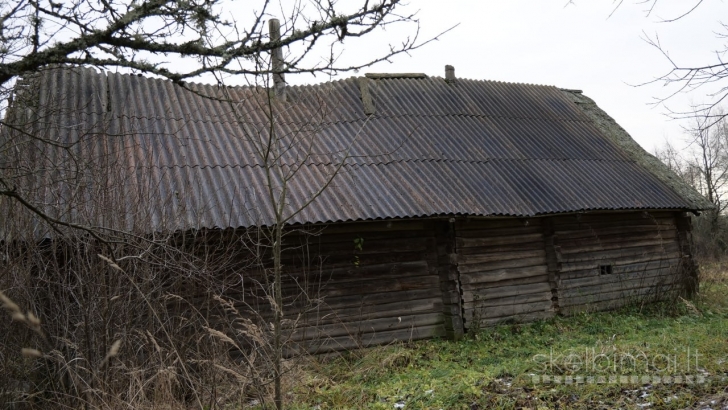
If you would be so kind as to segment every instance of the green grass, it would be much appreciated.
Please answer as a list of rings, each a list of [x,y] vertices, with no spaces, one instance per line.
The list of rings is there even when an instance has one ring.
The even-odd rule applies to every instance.
[[[394,345],[354,352],[332,359],[317,360],[300,373],[290,407],[304,409],[394,409],[397,402],[405,402],[405,409],[578,408],[683,408],[696,406],[702,401],[728,395],[724,390],[728,380],[728,284],[720,277],[704,281],[700,296],[691,302],[676,301],[609,312],[581,314],[574,317],[560,317],[528,324],[506,325],[485,329],[460,341],[433,340]],[[663,375],[698,375],[706,377],[706,383],[656,384],[588,384],[570,385],[550,383],[533,383],[532,374],[556,376]],[[609,361],[601,353],[613,363],[614,358],[640,357],[634,369],[627,362],[615,373],[612,369],[583,369],[589,362],[601,367]],[[544,363],[552,351],[560,366],[544,368]],[[693,354],[689,372],[686,367],[688,347]],[[570,360],[574,367],[583,359],[582,370],[563,365]],[[697,350],[699,370],[693,366]]]

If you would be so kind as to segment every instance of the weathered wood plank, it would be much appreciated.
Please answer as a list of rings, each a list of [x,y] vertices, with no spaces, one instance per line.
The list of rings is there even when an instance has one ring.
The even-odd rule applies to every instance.
[[[602,250],[593,251],[568,254],[561,254],[561,261],[566,263],[593,260],[616,259],[626,257],[630,257],[642,255],[656,255],[679,254],[678,244],[673,241],[659,245],[651,245],[630,247],[626,242],[624,247],[616,249]]]
[[[661,268],[676,268],[680,262],[680,258],[673,258],[671,259],[658,259],[653,261],[637,263],[619,266],[613,265],[612,269],[614,275],[619,275],[636,272],[644,272]],[[595,265],[588,269],[560,273],[560,280],[570,280],[582,278],[600,276],[599,267]]]
[[[370,265],[376,265],[384,263],[410,262],[427,260],[431,253],[430,249],[421,251],[407,252],[402,252],[367,254],[355,254],[354,252],[337,254],[329,254],[323,253],[321,259],[312,260],[307,265],[297,261],[292,263],[286,262],[284,265],[287,269],[296,270],[303,266],[309,267],[313,270],[354,267],[356,262],[360,267]]]
[[[628,289],[615,290],[586,295],[564,296],[564,306],[569,306],[589,304],[595,303],[603,301],[622,299],[626,300],[643,299],[646,297],[648,301],[658,300],[663,293],[677,290],[675,284],[666,284],[663,286],[654,286],[640,287]]]
[[[310,353],[317,354],[338,351],[352,350],[354,349],[392,343],[399,341],[405,341],[426,339],[445,336],[445,328],[441,325],[434,325],[432,326],[424,326],[414,329],[402,329],[357,335],[355,337],[349,336],[343,336],[328,338],[311,343],[302,343]]]
[[[490,319],[511,316],[523,315],[536,312],[545,312],[552,309],[551,299],[534,302],[524,302],[516,304],[485,307],[476,307],[469,309],[465,309],[465,322],[483,319]]]
[[[615,240],[607,242],[595,240],[593,243],[587,243],[576,246],[569,247],[562,245],[560,246],[561,256],[564,259],[576,256],[577,257],[581,254],[593,252],[616,250],[623,249],[627,250],[631,248],[641,247],[673,245],[677,245],[677,240],[674,238],[653,238],[638,240],[624,238],[620,240]]]
[[[425,289],[430,288],[439,289],[439,277],[431,275],[425,276],[416,276],[410,277],[392,278],[385,281],[371,281],[363,280],[358,283],[354,282],[340,283],[329,283],[326,288],[326,295],[333,296],[340,296],[361,293],[379,293],[391,291]]]
[[[296,329],[296,331],[290,336],[292,340],[298,341],[322,339],[343,336],[349,336],[356,337],[357,335],[370,334],[394,330],[405,329],[416,329],[436,325],[442,325],[443,321],[443,314],[441,312],[403,316],[380,318],[364,321],[345,322],[328,324]]]
[[[582,228],[574,227],[574,229],[564,230],[555,230],[555,234],[557,239],[562,242],[577,242],[580,240],[588,240],[598,238],[603,238],[607,240],[618,237],[638,237],[642,235],[652,234],[656,235],[660,234],[669,235],[677,230],[675,226],[661,225],[632,225],[622,226],[617,220],[615,223],[599,227],[590,227]]]
[[[565,242],[571,241],[575,242],[581,240],[598,238],[602,238],[608,239],[616,237],[628,237],[633,236],[637,237],[647,234],[668,234],[675,231],[677,227],[668,225],[621,225],[620,221],[615,221],[614,223],[602,226],[579,227],[575,226],[571,229],[555,230],[555,234],[558,240]]]
[[[421,289],[425,287],[439,288],[439,278],[428,271],[410,275],[402,276],[393,275],[389,277],[372,280],[366,277],[356,278],[352,277],[346,280],[338,281],[334,278],[326,277],[322,278],[310,277],[303,280],[294,280],[290,278],[283,278],[281,286],[284,296],[297,295],[309,295],[309,297],[319,297],[323,295],[340,295],[356,293],[379,293],[391,291]],[[225,292],[228,297],[242,298],[248,295],[262,295],[266,293],[265,282],[247,284]]]
[[[552,311],[536,312],[520,315],[509,316],[497,318],[483,319],[478,320],[478,323],[473,323],[472,318],[469,324],[467,321],[466,324],[468,329],[474,329],[485,327],[493,326],[506,323],[523,323],[555,317],[555,311],[551,310]]]
[[[317,233],[309,234],[302,234],[295,236],[287,236],[284,243],[292,244],[307,245],[310,247],[317,247],[326,248],[332,244],[351,244],[353,249],[354,239],[359,238],[364,238],[364,245],[371,241],[374,245],[380,240],[397,239],[420,238],[432,236],[432,232],[427,230],[411,229],[400,230],[391,228],[380,231],[363,231],[353,230],[345,232],[336,232],[328,228],[322,230]]]
[[[532,242],[542,241],[543,237],[542,233],[536,233],[532,234],[527,234],[521,235],[517,234],[510,236],[504,236],[492,238],[466,238],[458,237],[456,241],[458,249],[469,247],[478,247],[502,245]]]
[[[502,269],[461,273],[460,279],[462,284],[490,284],[490,286],[500,286],[494,282],[523,278],[535,276],[548,275],[548,270],[546,265],[541,265],[519,268]],[[485,287],[489,285],[485,285],[480,287]]]
[[[500,287],[505,286],[528,285],[534,283],[548,283],[548,275],[539,275],[535,276],[527,276],[522,278],[502,280],[499,282],[473,283],[461,283],[461,289],[465,290],[482,289]]]
[[[305,321],[321,323],[348,322],[359,320],[365,321],[378,318],[389,317],[396,317],[424,313],[438,313],[442,311],[443,307],[442,300],[435,298],[428,299],[395,301],[373,305],[366,305],[343,308],[323,304],[320,308],[310,314],[306,315]]]
[[[674,259],[680,256],[676,252],[671,253],[657,254],[638,254],[634,256],[624,256],[608,260],[603,259],[614,267],[653,261]],[[581,270],[586,270],[595,268],[603,262],[596,260],[584,260],[586,261],[570,262],[561,262],[561,273]]]
[[[510,252],[515,251],[520,251],[539,250],[543,249],[543,240],[537,240],[535,241],[502,245],[482,246],[478,247],[458,248],[458,255],[475,255]]]
[[[503,217],[476,218],[472,217],[464,220],[456,220],[456,231],[460,232],[472,230],[496,229],[503,228],[522,228],[540,224],[540,218],[525,218]]]
[[[657,267],[647,270],[642,270],[625,273],[614,273],[610,275],[592,275],[584,277],[569,279],[561,279],[558,284],[560,289],[569,289],[599,284],[616,283],[633,280],[644,279],[656,276],[673,276],[677,273],[676,266],[667,266],[663,267]]]
[[[463,304],[463,309],[472,309],[478,307],[490,307],[510,305],[514,305],[524,303],[529,303],[545,301],[551,301],[552,296],[550,293],[541,292],[522,295],[517,295],[499,298],[480,299],[467,302]]]
[[[534,250],[516,251],[509,252],[489,253],[485,253],[474,255],[458,255],[458,265],[469,264],[474,264],[496,262],[516,259],[545,258],[545,251],[542,249],[538,249]]]
[[[480,229],[459,230],[456,235],[461,238],[491,238],[504,236],[508,236],[530,234],[541,233],[542,228],[539,224],[529,225],[527,226],[517,226],[498,228],[488,228],[484,227]]]
[[[576,215],[553,216],[554,226],[574,224],[596,224],[600,223],[607,224],[614,224],[616,220],[621,224],[626,224],[632,222],[654,223],[653,221],[668,223],[673,223],[670,211],[652,212],[647,215],[643,211],[633,212],[618,212],[609,212],[591,213]]]
[[[415,231],[421,231],[428,230],[428,221],[404,220],[394,220],[390,221],[368,221],[345,223],[335,224],[329,225],[325,227],[325,234],[333,234],[354,232],[354,233],[377,232],[393,232],[414,230]]]
[[[393,277],[420,276],[429,274],[429,267],[426,261],[421,260],[397,263],[386,263],[367,265],[353,266],[325,269],[315,273],[309,272],[292,272],[286,271],[285,276],[299,278],[307,275],[314,278],[319,277],[323,280],[335,281],[337,283],[366,280],[386,280]]]
[[[375,293],[358,293],[351,295],[340,297],[327,294],[323,295],[323,300],[327,305],[337,307],[378,305],[393,300],[416,300],[434,298],[438,296],[440,291],[438,287],[434,286],[421,289],[397,290],[393,289],[385,292]]]
[[[429,289],[390,292],[373,294],[357,294],[340,297],[334,297],[327,295],[323,296],[322,304],[330,311],[336,310],[343,313],[351,310],[355,311],[359,309],[364,313],[384,311],[395,308],[391,304],[406,303],[414,309],[421,305],[428,306],[431,304],[437,306],[440,294],[439,289],[435,288],[427,288]]]
[[[583,312],[592,312],[608,310],[618,308],[629,304],[642,302],[642,295],[638,295],[634,297],[628,298],[621,297],[611,300],[605,300],[597,302],[571,305],[562,308],[561,313],[565,315],[571,315]],[[674,293],[669,290],[658,295],[660,300],[669,300],[669,298],[674,297]]]
[[[471,302],[475,300],[483,300],[493,298],[499,298],[517,295],[523,295],[542,292],[550,295],[551,291],[550,286],[547,282],[524,285],[520,285],[496,287],[481,289],[477,288],[473,289],[472,285],[467,287],[463,284],[463,303]]]
[[[676,275],[667,275],[664,274],[647,277],[641,277],[630,279],[626,279],[595,284],[587,286],[576,286],[568,288],[562,287],[559,290],[559,297],[568,298],[601,293],[622,290],[647,287],[658,287],[664,285],[671,285],[676,283],[680,278]]]
[[[505,269],[509,269],[531,267],[539,267],[537,266],[545,267],[545,256],[543,253],[538,257],[515,259],[513,260],[497,261],[486,263],[458,264],[458,270],[462,276],[471,273],[478,272],[497,271]]]
[[[389,289],[382,292],[374,292],[370,293],[358,292],[351,292],[339,295],[328,292],[324,288],[319,294],[311,295],[311,298],[321,299],[322,303],[335,308],[342,308],[362,306],[374,306],[394,300],[417,300],[435,298],[440,297],[440,290],[438,286],[430,286],[419,289]],[[230,293],[223,295],[238,307],[244,307],[246,303],[250,305],[258,303],[262,306],[268,304],[267,298],[263,295],[256,296],[249,294],[242,295]],[[292,308],[305,304],[303,301],[293,306],[289,303],[285,306]]]
[[[431,239],[429,235],[423,233],[423,235],[413,237],[401,238],[394,238],[390,237],[367,241],[365,237],[361,249],[357,249],[356,253],[360,255],[395,252],[406,252],[419,251],[427,249]],[[325,255],[343,252],[347,253],[355,251],[355,245],[352,239],[351,241],[342,241],[327,243],[323,246],[312,248],[317,252]],[[295,249],[290,249],[285,252],[292,253]],[[311,250],[311,244],[307,247]]]
[[[399,318],[425,314],[443,314],[442,301],[438,298],[418,300],[409,300],[365,306],[359,306],[344,308],[336,308],[323,304],[319,306],[297,307],[284,308],[285,318],[296,323],[297,328],[302,328],[341,324],[348,326],[354,326],[358,322],[366,323],[374,319]],[[256,317],[268,321],[272,319],[273,313],[269,306],[265,305],[252,312],[248,306],[237,307],[241,314],[251,318]],[[213,319],[221,322],[228,322],[227,318],[219,317],[219,319]]]

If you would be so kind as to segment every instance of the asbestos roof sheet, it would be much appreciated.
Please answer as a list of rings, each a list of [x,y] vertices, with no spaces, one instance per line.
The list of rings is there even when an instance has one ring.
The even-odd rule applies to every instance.
[[[195,84],[177,85],[164,80],[65,67],[47,70],[28,80],[11,112],[18,127],[68,147],[61,148],[27,139],[28,147],[7,160],[30,165],[31,171],[9,175],[36,203],[59,218],[127,229],[179,229],[247,226],[272,223],[271,194],[278,195],[285,184],[288,215],[305,206],[289,223],[308,223],[451,215],[492,216],[525,216],[578,211],[633,209],[689,209],[693,206],[645,169],[641,168],[598,130],[580,108],[556,87],[467,80],[448,83],[443,78],[354,78],[317,85],[287,88],[286,102],[270,101],[267,89],[256,87],[223,87]],[[363,80],[372,98],[375,113],[365,115],[361,93]],[[21,137],[6,130],[3,137],[19,141]],[[268,150],[272,130],[275,144]]]

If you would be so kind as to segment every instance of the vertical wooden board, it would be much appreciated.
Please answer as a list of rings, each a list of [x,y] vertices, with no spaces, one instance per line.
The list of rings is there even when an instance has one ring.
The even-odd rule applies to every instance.
[[[559,252],[557,249],[555,242],[555,234],[553,222],[552,218],[546,218],[543,223],[544,245],[549,284],[551,289],[552,303],[552,310],[555,312],[559,312],[559,298],[558,289],[560,265],[559,258]]]
[[[437,271],[440,278],[440,287],[442,295],[444,327],[447,335],[456,340],[462,338],[464,331],[462,316],[462,304],[459,273],[457,269],[457,249],[455,231],[455,225],[451,220],[446,221],[442,221],[436,225],[435,232],[437,259]]]
[[[681,263],[678,272],[682,278],[683,284],[683,290],[686,296],[691,296],[698,292],[699,288],[698,275],[699,271],[697,262],[693,256],[692,251],[693,246],[692,227],[692,222],[689,214],[681,212],[674,213],[677,224],[678,238],[681,254]]]

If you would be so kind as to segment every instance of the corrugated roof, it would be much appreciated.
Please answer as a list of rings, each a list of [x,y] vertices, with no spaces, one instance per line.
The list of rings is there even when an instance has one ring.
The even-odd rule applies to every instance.
[[[279,179],[296,170],[289,182],[288,210],[298,209],[331,178],[331,185],[291,222],[306,223],[445,215],[524,216],[576,211],[631,209],[692,209],[696,207],[635,162],[600,132],[580,108],[555,87],[468,80],[448,82],[441,78],[366,78],[376,113],[365,115],[358,78],[309,86],[287,87],[287,102],[276,101],[270,108],[265,88],[188,84],[188,89],[164,80],[65,67],[44,71],[31,81],[25,100],[26,112],[14,107],[17,123],[36,134],[59,143],[75,142],[68,150],[27,141],[33,149],[17,151],[14,161],[27,165],[26,172],[10,175],[43,208],[60,218],[127,229],[178,229],[247,226],[272,222],[264,156],[259,150],[270,134],[272,116],[280,146]],[[113,214],[100,218],[98,209],[113,209]],[[30,194],[42,187],[42,195]]]

